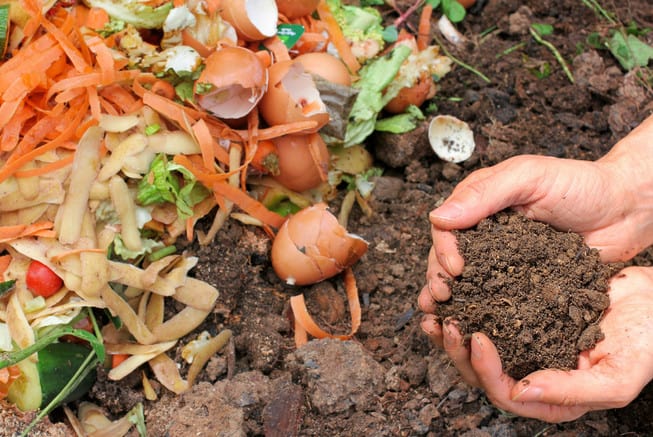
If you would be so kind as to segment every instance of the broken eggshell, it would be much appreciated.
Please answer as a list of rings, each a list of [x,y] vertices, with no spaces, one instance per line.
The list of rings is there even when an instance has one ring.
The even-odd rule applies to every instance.
[[[231,0],[222,3],[221,17],[234,27],[239,37],[245,41],[260,41],[276,35],[277,30],[278,12],[277,3],[273,0]]]
[[[473,133],[467,123],[452,116],[444,115],[440,115],[433,118],[429,124],[428,135],[429,142],[432,148],[438,157],[443,160],[454,163],[458,163],[466,160],[470,158],[475,148],[475,143]]]
[[[320,77],[328,81],[345,86],[350,86],[352,82],[352,78],[346,65],[338,58],[326,52],[313,52],[300,55],[295,58],[295,62],[301,63],[306,72]]]
[[[195,92],[199,106],[220,118],[231,119],[238,119],[247,115],[258,103],[262,99],[267,87],[267,70],[255,53],[245,48],[227,46],[211,54],[205,61],[205,67],[200,76],[195,83]]]
[[[310,74],[306,73],[302,64],[291,60],[274,63],[268,68],[269,74],[268,90],[260,101],[259,108],[261,115],[268,124],[274,126],[294,122],[309,121],[313,120],[317,123],[315,127],[305,132],[316,132],[329,122],[329,113]]]
[[[356,263],[366,252],[368,248],[368,243],[360,237],[349,233],[339,223],[336,217],[328,211],[326,204],[320,203],[304,209],[289,217],[280,228],[274,240],[271,251],[271,261],[276,274],[289,285],[307,285],[319,282],[334,276]]]

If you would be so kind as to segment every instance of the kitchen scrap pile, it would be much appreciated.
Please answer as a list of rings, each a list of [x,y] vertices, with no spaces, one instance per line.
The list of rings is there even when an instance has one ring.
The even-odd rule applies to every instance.
[[[73,1],[4,0],[0,2],[0,47],[4,48],[0,77],[0,395],[23,410],[41,410],[40,418],[60,404],[81,397],[92,383],[97,364],[109,367],[109,378],[117,381],[147,363],[153,376],[166,388],[178,394],[188,389],[208,359],[222,348],[232,334],[227,330],[212,337],[206,332],[184,346],[182,355],[191,365],[184,380],[175,361],[166,354],[206,319],[220,295],[216,287],[188,275],[199,259],[176,248],[178,238],[209,244],[228,218],[261,227],[273,239],[279,232],[290,249],[273,248],[273,264],[283,281],[299,285],[316,282],[344,271],[349,290],[356,290],[350,268],[365,252],[368,244],[346,232],[346,207],[337,221],[325,208],[341,186],[347,185],[346,205],[358,204],[365,210],[376,170],[363,142],[375,129],[399,132],[411,129],[422,114],[418,107],[436,92],[436,80],[448,72],[452,63],[424,38],[401,29],[390,44],[376,9],[344,5],[339,1],[235,1],[203,0],[154,2],[95,0]],[[76,415],[65,409],[79,435],[123,435],[131,426],[130,419],[111,421],[86,402]],[[303,263],[316,273],[291,272],[279,260],[301,244],[309,248],[290,257],[314,256]],[[165,309],[170,298],[183,305],[183,309],[167,319]],[[428,31],[431,10],[424,7],[419,32]],[[156,397],[143,371],[143,386],[148,400]],[[55,370],[68,376],[58,384],[49,384]],[[194,228],[201,218],[210,221],[206,233]],[[330,335],[311,325],[306,330],[314,336]],[[336,235],[337,246],[325,241],[326,233]],[[303,302],[293,301],[293,309],[302,315]],[[293,225],[297,217],[316,221]],[[311,324],[306,314],[297,318]],[[296,236],[314,229],[316,234]]]

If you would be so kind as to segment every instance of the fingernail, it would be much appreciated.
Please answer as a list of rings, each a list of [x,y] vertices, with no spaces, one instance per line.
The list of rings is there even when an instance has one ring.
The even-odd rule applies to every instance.
[[[435,296],[433,290],[433,283],[431,279],[429,279],[428,278],[427,285],[429,292],[430,295],[433,300],[436,301]]]
[[[480,359],[483,353],[483,347],[479,337],[475,334],[472,335],[472,340],[475,342],[474,347],[471,348],[471,353],[473,358],[476,359]]]
[[[455,345],[455,342],[453,338],[452,339],[452,334],[449,328],[449,321],[445,321],[442,326],[443,332],[444,333],[443,337],[443,341],[445,345],[445,346],[452,347]]]
[[[434,332],[432,328],[432,323],[429,323],[429,321],[423,319],[422,323],[420,325],[422,330],[425,334],[430,336],[434,334]]]
[[[444,259],[443,259],[445,266],[444,266],[447,272],[451,275],[453,275],[451,257],[449,256],[444,256]]]
[[[540,399],[542,393],[542,389],[538,387],[531,385],[529,380],[523,380],[518,383],[521,387],[517,394],[513,398],[512,396],[512,401],[529,402],[536,401]]]
[[[445,203],[434,210],[430,214],[431,220],[441,221],[450,221],[454,220],[462,215],[463,209],[459,204],[455,203]]]

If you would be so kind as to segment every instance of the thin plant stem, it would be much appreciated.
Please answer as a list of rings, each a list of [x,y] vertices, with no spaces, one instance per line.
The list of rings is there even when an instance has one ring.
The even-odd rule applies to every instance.
[[[527,44],[523,42],[522,42],[512,46],[500,53],[496,55],[496,59],[498,59],[515,51],[525,46]]]
[[[478,70],[470,65],[465,63],[454,56],[448,50],[437,35],[434,35],[435,40],[442,49],[446,56],[447,56],[456,64],[466,69],[480,77],[483,80],[488,83],[492,82],[488,77]]]
[[[618,23],[611,17],[609,12],[608,12],[595,0],[581,0],[585,5],[593,10],[597,13],[604,17],[609,23],[614,25]]]
[[[28,436],[30,431],[47,415],[72,392],[77,388],[77,387],[86,377],[100,362],[97,357],[95,351],[91,350],[80,367],[78,369],[69,381],[48,405],[44,408],[40,410],[38,414],[23,432],[21,433],[21,437]]]
[[[529,27],[529,30],[534,39],[540,44],[543,45],[550,50],[563,69],[567,77],[572,84],[575,83],[574,77],[569,68],[566,62],[560,53],[553,44],[545,40],[540,36],[538,32],[531,27]]]

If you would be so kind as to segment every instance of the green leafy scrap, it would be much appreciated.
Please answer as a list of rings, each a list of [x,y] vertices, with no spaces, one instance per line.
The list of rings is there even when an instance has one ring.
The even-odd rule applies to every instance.
[[[199,183],[191,172],[184,167],[168,160],[165,154],[158,154],[151,164],[148,172],[140,182],[138,188],[137,199],[140,204],[145,206],[154,204],[171,203],[176,205],[178,215],[182,220],[193,216],[193,207],[210,195],[209,190]]]
[[[374,130],[377,118],[383,108],[395,95],[383,94],[386,88],[396,76],[403,62],[407,59],[412,50],[407,46],[400,45],[384,56],[376,58],[367,64],[360,72],[360,79],[352,86],[360,91],[353,105],[348,122],[344,145],[346,147],[362,143]]]
[[[459,3],[455,0],[427,0],[426,3],[433,7],[434,10],[439,7],[441,7],[443,14],[453,23],[459,23],[464,19],[466,15],[466,11],[464,7]]]
[[[0,282],[0,297],[1,297],[10,291],[15,287],[16,280],[14,278],[13,280],[3,281],[5,282]]]
[[[425,117],[421,110],[416,105],[410,105],[404,113],[378,120],[375,125],[375,130],[377,131],[388,132],[398,134],[409,132],[413,130],[417,127],[417,122],[425,119]]]
[[[629,71],[637,67],[646,67],[651,59],[653,59],[653,48],[639,39],[635,34],[625,34],[619,31],[615,31],[610,39],[606,43],[607,47],[623,68]]]

